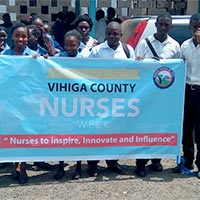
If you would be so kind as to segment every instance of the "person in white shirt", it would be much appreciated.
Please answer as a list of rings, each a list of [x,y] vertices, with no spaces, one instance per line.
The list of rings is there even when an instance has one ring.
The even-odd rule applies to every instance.
[[[64,37],[64,49],[66,50],[55,55],[57,57],[73,57],[80,58],[82,57],[78,51],[78,48],[82,40],[82,35],[75,29],[72,30],[67,32]],[[65,174],[64,168],[65,166],[64,161],[59,161],[59,163],[56,174],[54,175],[54,179],[56,180],[60,180]],[[76,167],[74,173],[73,171],[72,178],[75,179],[79,179],[81,176],[81,161],[77,161]]]
[[[154,34],[149,36],[148,38],[154,49],[159,57],[159,59],[167,59],[180,58],[180,46],[178,42],[168,35],[166,31],[167,31],[168,31],[170,27],[168,27],[168,30],[166,30],[165,26],[167,26],[165,24],[161,25],[160,24],[159,27],[162,26],[165,28],[159,28],[158,32]],[[138,57],[139,56],[143,58],[153,58],[155,57],[152,52],[147,43],[145,39],[144,39],[140,41],[136,49],[136,53]],[[160,20],[159,21],[155,23],[158,24],[158,23]],[[167,25],[170,26],[172,25]]]
[[[79,53],[84,57],[88,57],[92,48],[97,45],[98,41],[94,38],[89,35],[90,31],[92,30],[93,24],[93,23],[90,17],[86,15],[80,15],[74,20],[73,25],[81,34],[83,38],[78,49]]]
[[[127,49],[128,53],[124,50],[122,43],[121,44],[120,39],[122,35],[121,25],[117,22],[113,21],[108,24],[106,28],[106,41],[103,43],[96,46],[92,49],[89,57],[92,58],[110,58],[108,59],[115,58],[127,58],[127,57],[131,58],[135,58],[135,54],[134,51],[131,46],[127,45]],[[116,161],[118,160],[106,160],[107,165],[109,169],[113,171],[118,173],[122,173],[123,169],[121,165]],[[100,161],[88,161],[88,174],[91,176],[96,176],[98,171],[97,170],[97,163]]]
[[[125,53],[123,45],[120,41],[120,39],[122,35],[121,25],[117,22],[113,21],[107,25],[106,32],[106,41],[103,43],[96,46],[92,49],[90,54],[89,57],[102,58],[127,58],[126,51]],[[130,45],[126,45],[128,49],[130,55],[129,58],[135,58],[135,53],[133,49]]]
[[[89,55],[92,48],[97,45],[98,41],[94,38],[89,35],[91,30],[92,30],[93,24],[92,20],[89,16],[85,14],[86,15],[80,15],[73,21],[72,25],[82,36],[82,40],[78,48],[79,57],[83,57],[87,58]],[[73,172],[72,177],[74,179],[79,179],[81,176],[81,161],[77,161],[76,168],[75,166],[75,171]]]
[[[183,148],[183,155],[185,162],[184,167],[190,170],[194,168],[193,164],[195,157],[195,151],[194,144],[196,143],[197,150],[195,163],[198,169],[197,176],[200,179],[200,67],[200,58],[199,60],[200,54],[200,14],[198,13],[192,15],[190,19],[190,23],[189,27],[193,34],[193,37],[183,42],[181,46],[181,56],[186,62],[187,69],[186,74],[185,102],[184,109],[183,133],[183,138],[182,142]],[[180,165],[179,165],[173,169],[173,173],[181,173]]]
[[[99,10],[97,11],[96,12],[96,39],[97,39],[99,43],[103,43],[105,40],[105,34],[106,26],[107,26],[105,18],[105,14],[103,10]]]
[[[167,34],[169,30],[172,25],[172,19],[170,14],[168,13],[163,13],[159,15],[158,14],[155,25],[157,29],[156,33],[148,37],[148,39],[153,48],[156,53],[156,54],[152,51],[150,47],[147,43],[146,38],[140,41],[136,50],[136,53],[137,59],[152,58],[154,58],[158,60],[161,59],[176,59],[180,58],[180,47],[179,43],[172,38]],[[146,172],[145,165],[148,163],[149,159],[136,159],[136,169],[134,170],[135,174],[141,177],[145,177],[146,176]],[[156,159],[151,159],[152,163],[150,166],[152,170],[157,172],[161,172],[163,171],[163,167],[161,163],[160,164],[161,159],[154,158]]]

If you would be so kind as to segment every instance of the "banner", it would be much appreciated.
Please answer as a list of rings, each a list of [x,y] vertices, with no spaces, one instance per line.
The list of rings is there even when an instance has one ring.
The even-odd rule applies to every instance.
[[[46,59],[41,57],[37,58],[18,56],[0,56],[0,162],[11,161],[39,161],[117,159],[140,158],[174,158],[181,153],[181,148],[185,78],[185,63],[180,59],[156,61],[149,59],[138,61],[131,59],[114,59],[106,60],[102,59],[68,58],[62,58],[54,57]]]

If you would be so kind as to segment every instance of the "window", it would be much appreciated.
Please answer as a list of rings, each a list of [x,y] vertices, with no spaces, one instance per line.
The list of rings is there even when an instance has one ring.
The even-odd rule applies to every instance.
[[[32,6],[37,6],[37,0],[29,0],[29,5]]]
[[[190,29],[188,28],[188,24],[175,25],[175,23],[170,29],[168,33],[168,34],[178,42],[179,42],[180,46],[186,39],[188,39],[192,37],[192,33]]]
[[[66,13],[68,12],[68,6],[63,6],[63,12]]]
[[[20,13],[23,14],[27,14],[27,6],[25,6],[21,5],[20,8]]]
[[[51,19],[52,23],[54,20],[55,22],[57,18],[57,14],[51,14]]]
[[[51,6],[53,7],[57,7],[57,0],[51,0]]]
[[[48,6],[41,6],[41,14],[49,14],[48,10]]]

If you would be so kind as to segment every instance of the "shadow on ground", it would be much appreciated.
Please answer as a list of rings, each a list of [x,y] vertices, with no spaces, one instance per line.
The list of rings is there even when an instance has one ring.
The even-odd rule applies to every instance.
[[[28,182],[23,186],[39,185],[58,184],[64,182],[72,183],[76,182],[79,183],[90,182],[99,181],[97,182],[106,181],[117,181],[115,180],[121,181],[135,179],[142,179],[142,181],[151,182],[170,182],[178,178],[189,178],[191,177],[184,174],[176,174],[172,173],[172,168],[168,168],[163,170],[163,172],[154,172],[147,166],[146,171],[147,169],[147,176],[142,178],[138,177],[134,174],[134,170],[135,166],[131,165],[122,165],[124,168],[124,174],[118,174],[109,170],[107,167],[101,164],[98,165],[98,177],[90,177],[87,173],[87,163],[82,163],[82,177],[78,180],[72,180],[72,174],[75,169],[75,162],[70,162],[70,164],[65,163],[65,175],[62,179],[58,181],[54,180],[53,176],[56,172],[57,166],[58,163],[53,163],[51,170],[47,171],[40,168],[34,168],[32,164],[27,164]],[[11,179],[11,175],[13,168],[13,164],[4,169],[0,169],[0,188],[9,187],[17,187],[19,186],[18,182]]]

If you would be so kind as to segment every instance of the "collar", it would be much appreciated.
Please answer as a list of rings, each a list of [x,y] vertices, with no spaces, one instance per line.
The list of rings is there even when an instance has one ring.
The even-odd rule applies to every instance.
[[[108,48],[112,49],[112,48],[108,45],[107,40],[103,43],[102,44],[102,48]],[[120,40],[119,43],[119,47],[118,45],[117,49],[122,46],[122,44]],[[113,49],[113,50],[114,50],[115,49]]]
[[[196,47],[200,44],[198,44],[196,39],[193,38],[192,41],[195,47]]]
[[[150,42],[157,41],[161,42],[155,38],[154,34],[148,37],[148,38]],[[161,43],[163,44],[164,43],[168,43],[169,41],[169,35],[167,35],[167,38]]]

